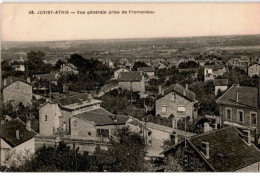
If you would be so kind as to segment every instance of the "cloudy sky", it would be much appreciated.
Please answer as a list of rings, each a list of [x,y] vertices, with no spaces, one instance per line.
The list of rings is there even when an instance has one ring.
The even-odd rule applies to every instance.
[[[1,36],[3,41],[38,41],[61,40],[107,39],[122,38],[138,38],[161,37],[203,36],[216,35],[258,34],[260,34],[260,3],[232,3],[219,4],[213,3],[198,3],[192,4],[188,3],[156,4],[124,4],[119,4],[2,4],[1,17]],[[154,11],[154,14],[128,14],[84,15],[72,14],[56,15],[52,14],[46,15],[37,15],[37,11],[44,11],[47,10],[67,10],[71,12],[83,11],[87,12],[92,10],[119,11],[125,10],[140,11],[147,10]],[[36,14],[32,15],[28,14],[32,9]]]

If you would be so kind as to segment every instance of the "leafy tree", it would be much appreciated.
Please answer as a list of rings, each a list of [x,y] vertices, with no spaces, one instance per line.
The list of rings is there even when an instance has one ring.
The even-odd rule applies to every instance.
[[[97,169],[96,171],[100,171],[121,172],[139,172],[144,171],[144,158],[146,154],[146,149],[143,138],[138,134],[133,132],[131,132],[129,128],[121,128],[123,129],[118,129],[114,131],[113,137],[111,137],[110,142],[111,145],[109,146],[107,152],[106,150],[102,150],[98,147],[94,154],[94,155],[96,163]]]
[[[132,71],[137,71],[138,68],[144,67],[148,67],[149,66],[145,63],[143,62],[141,62],[137,61],[139,62],[135,62],[132,68]]]

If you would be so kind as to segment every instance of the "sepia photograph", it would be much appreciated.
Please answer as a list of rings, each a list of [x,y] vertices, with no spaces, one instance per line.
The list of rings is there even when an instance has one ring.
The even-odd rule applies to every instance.
[[[1,3],[1,12],[0,123],[0,172],[84,172],[139,172],[143,173],[154,172],[241,172],[253,173],[260,172],[260,3],[201,3]]]

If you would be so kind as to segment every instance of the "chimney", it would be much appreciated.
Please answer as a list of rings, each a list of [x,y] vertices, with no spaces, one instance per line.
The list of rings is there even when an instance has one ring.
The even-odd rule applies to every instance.
[[[237,89],[236,94],[236,102],[240,101],[239,100],[239,94]]]
[[[242,131],[246,133],[247,134],[243,137],[245,137],[245,141],[246,141],[248,145],[251,145],[251,132],[248,130],[247,130]]]
[[[211,131],[210,128],[209,123],[205,122],[204,125],[204,133]]]
[[[158,93],[160,96],[162,92],[162,88],[160,84],[158,87]]]
[[[175,134],[175,139],[174,137],[175,141],[175,144],[178,144],[178,134]]]
[[[26,123],[26,129],[30,131],[31,131],[31,121],[29,119]]]
[[[18,128],[16,131],[16,137],[19,141],[20,138],[20,134]]]
[[[185,84],[185,87],[187,91],[188,89],[188,84]]]
[[[83,99],[79,99],[79,103],[77,104],[82,105],[83,103]]]
[[[202,146],[202,152],[206,158],[207,159],[209,159],[209,142],[202,142],[201,146],[202,144],[201,148]]]
[[[162,95],[164,95],[164,89],[162,89],[161,94]]]
[[[183,95],[186,96],[186,92],[187,91],[183,90]]]
[[[27,77],[27,83],[31,83],[30,78],[31,77]]]
[[[5,87],[7,84],[7,80],[5,79],[2,81],[5,83],[3,83]]]

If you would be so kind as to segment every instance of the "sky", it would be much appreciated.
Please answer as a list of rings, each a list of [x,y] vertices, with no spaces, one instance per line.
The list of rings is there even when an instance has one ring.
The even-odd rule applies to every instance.
[[[157,4],[153,3],[111,4],[100,4],[96,3],[88,4],[61,4],[50,3],[52,4],[2,4],[1,15],[1,35],[2,41],[42,41],[65,40],[109,39],[132,38],[178,37],[191,36],[233,35],[254,34],[260,34],[260,3],[174,3],[165,3]],[[90,15],[84,14],[80,15],[76,11],[85,11],[86,13],[91,10],[118,11],[141,11],[145,10],[154,11],[154,14],[120,14]],[[77,13],[73,14],[37,14],[38,11],[44,11],[46,10],[69,10]],[[28,12],[32,10],[36,13],[33,15]]]

